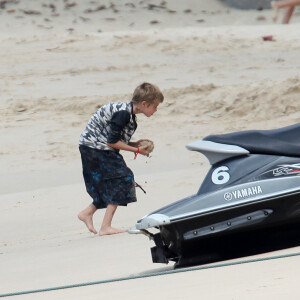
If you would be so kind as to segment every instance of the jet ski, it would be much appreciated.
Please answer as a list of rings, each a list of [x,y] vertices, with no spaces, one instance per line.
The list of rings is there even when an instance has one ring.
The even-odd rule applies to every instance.
[[[128,233],[137,234],[144,234],[156,243],[151,249],[153,263],[167,263],[172,260],[177,267],[208,263],[277,250],[300,245],[300,123],[290,126],[272,130],[251,130],[218,135],[210,135],[201,140],[194,141],[186,146],[188,150],[200,152],[206,156],[211,166],[197,193],[159,209],[145,216],[137,222],[135,228],[130,229]]]

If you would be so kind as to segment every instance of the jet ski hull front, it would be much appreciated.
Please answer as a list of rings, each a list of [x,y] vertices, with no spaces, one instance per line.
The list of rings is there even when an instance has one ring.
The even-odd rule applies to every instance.
[[[151,249],[153,262],[161,262],[176,261],[176,267],[180,267],[190,265],[207,263],[250,255],[296,246],[300,244],[300,192],[253,203],[249,203],[235,207],[218,211],[168,224],[164,226],[160,226],[160,232],[155,235],[155,240],[156,246]]]

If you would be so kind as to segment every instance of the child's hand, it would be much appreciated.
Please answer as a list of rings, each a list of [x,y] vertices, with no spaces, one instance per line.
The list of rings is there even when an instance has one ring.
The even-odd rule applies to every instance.
[[[147,148],[148,148],[148,145],[144,145],[144,146],[139,147],[139,153],[146,156],[149,156],[150,153]]]

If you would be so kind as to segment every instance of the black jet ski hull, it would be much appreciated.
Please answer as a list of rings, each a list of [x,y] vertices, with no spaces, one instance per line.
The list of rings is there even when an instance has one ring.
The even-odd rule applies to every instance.
[[[209,263],[234,258],[246,256],[300,245],[300,193],[295,193],[254,203],[249,203],[228,209],[221,210],[216,212],[175,222],[164,226],[160,226],[160,232],[155,235],[155,240],[156,246],[151,249],[153,262],[167,263],[169,261],[176,261],[175,267],[180,267],[197,264]]]
[[[197,151],[205,155],[209,160],[211,167],[196,194],[172,203],[145,216],[136,223],[136,229],[131,233],[142,233],[154,240],[156,246],[151,249],[153,262],[166,263],[173,261],[179,266],[206,263],[238,257],[300,245],[300,124],[274,130],[259,130],[240,132],[223,135],[209,136],[204,139],[193,142],[186,147],[190,150]],[[154,234],[150,231],[159,229],[158,233]]]

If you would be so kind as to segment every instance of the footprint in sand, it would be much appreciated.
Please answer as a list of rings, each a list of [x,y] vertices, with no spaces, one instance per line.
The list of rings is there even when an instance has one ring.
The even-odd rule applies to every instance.
[[[22,10],[24,14],[31,15],[39,15],[42,13],[40,11],[32,10]]]
[[[134,3],[129,2],[124,4],[126,5],[124,6],[132,7],[130,8],[135,8],[136,7]]]
[[[74,2],[72,3],[66,3],[65,5],[65,9],[68,9],[77,5],[78,4]]]

